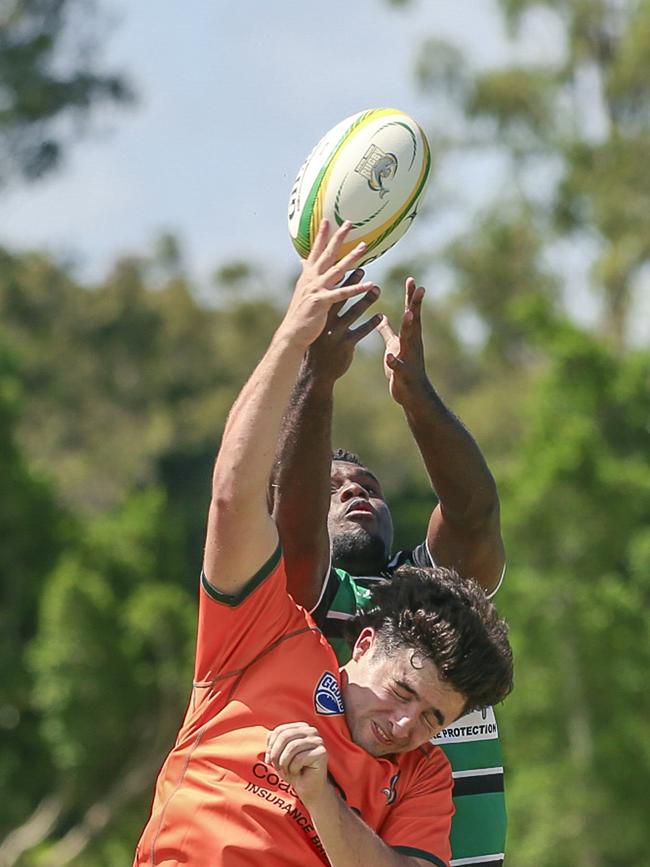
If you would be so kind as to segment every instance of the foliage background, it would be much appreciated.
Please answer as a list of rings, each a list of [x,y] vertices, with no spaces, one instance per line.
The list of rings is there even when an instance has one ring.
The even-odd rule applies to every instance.
[[[384,305],[396,320],[403,277],[412,271],[445,288],[425,301],[427,366],[435,386],[478,438],[499,483],[508,560],[507,580],[498,601],[511,626],[517,661],[517,689],[501,711],[510,819],[508,862],[511,867],[648,865],[647,790],[650,762],[648,672],[650,664],[650,354],[633,327],[648,291],[650,184],[650,3],[607,0],[502,0],[497,11],[515,39],[532,14],[552,16],[563,42],[546,63],[476,68],[457,46],[425,33],[413,56],[418,87],[431,106],[430,134],[438,169],[423,222],[448,229],[404,262],[396,249],[384,278]],[[0,865],[126,865],[147,813],[152,783],[187,701],[194,636],[196,585],[212,463],[228,408],[279,320],[295,274],[288,275],[282,292],[270,293],[262,266],[252,258],[221,264],[208,286],[189,274],[178,239],[167,233],[146,251],[119,259],[102,279],[91,282],[52,252],[0,249],[0,801]],[[135,90],[122,73],[101,67],[95,6],[80,0],[29,0],[3,8],[0,33],[0,184],[36,182],[56,168],[102,100],[124,104]],[[336,391],[336,441],[360,452],[385,480],[402,545],[419,541],[433,500],[403,419],[386,394],[378,342],[369,341]],[[447,167],[479,153],[495,162],[494,198],[477,211],[464,207],[443,187]],[[589,329],[568,315],[571,280],[566,250],[579,250],[597,316]]]

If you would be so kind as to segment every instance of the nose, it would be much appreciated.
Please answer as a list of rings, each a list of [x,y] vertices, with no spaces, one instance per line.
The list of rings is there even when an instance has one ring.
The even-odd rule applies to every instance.
[[[361,497],[366,499],[370,499],[368,493],[362,485],[354,481],[348,481],[340,490],[340,498],[343,502],[356,497]]]
[[[413,735],[417,722],[417,715],[407,710],[403,710],[394,715],[391,721],[393,729],[393,734],[397,739],[408,740]]]

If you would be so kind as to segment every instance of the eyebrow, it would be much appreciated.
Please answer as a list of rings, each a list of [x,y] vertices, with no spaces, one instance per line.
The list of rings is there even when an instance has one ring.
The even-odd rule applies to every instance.
[[[369,480],[373,482],[381,492],[381,486],[379,481],[375,475],[371,472],[367,470],[363,470],[359,475],[364,482],[366,482]]]
[[[357,478],[353,480],[364,483],[370,480],[374,483],[380,492],[382,491],[381,485],[377,477],[373,473],[366,469],[358,468],[359,472],[355,474]],[[332,476],[332,481],[339,483],[348,481],[348,476],[344,477],[342,481],[337,474]]]
[[[395,684],[413,696],[415,699],[420,700],[420,694],[407,682],[396,678]],[[438,708],[432,707],[431,711],[434,715],[441,726],[445,726],[445,718],[443,713]]]

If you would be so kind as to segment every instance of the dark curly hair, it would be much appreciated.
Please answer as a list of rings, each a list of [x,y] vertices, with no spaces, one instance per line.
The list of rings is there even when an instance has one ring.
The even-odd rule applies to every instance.
[[[368,606],[347,623],[347,638],[354,642],[364,627],[372,627],[377,631],[379,651],[387,655],[402,647],[413,648],[412,664],[416,655],[431,660],[435,665],[441,680],[466,698],[465,712],[497,704],[509,694],[513,685],[513,663],[512,652],[507,636],[507,626],[476,580],[460,578],[455,571],[439,567],[402,566],[395,571],[393,578],[375,585]]]

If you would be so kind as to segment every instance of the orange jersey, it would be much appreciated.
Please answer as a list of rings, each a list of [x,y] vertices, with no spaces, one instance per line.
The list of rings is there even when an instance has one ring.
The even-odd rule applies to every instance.
[[[264,762],[267,733],[281,723],[304,721],[317,728],[327,748],[329,778],[341,796],[387,844],[408,855],[418,856],[441,867],[448,864],[452,781],[448,763],[441,750],[429,744],[391,760],[372,756],[352,742],[344,713],[336,655],[308,615],[287,593],[283,561],[279,550],[235,598],[219,593],[202,576],[196,660],[192,697],[180,733],[158,776],[151,815],[137,847],[134,865],[192,865],[196,867],[320,867],[328,861],[308,812],[290,785]]]

